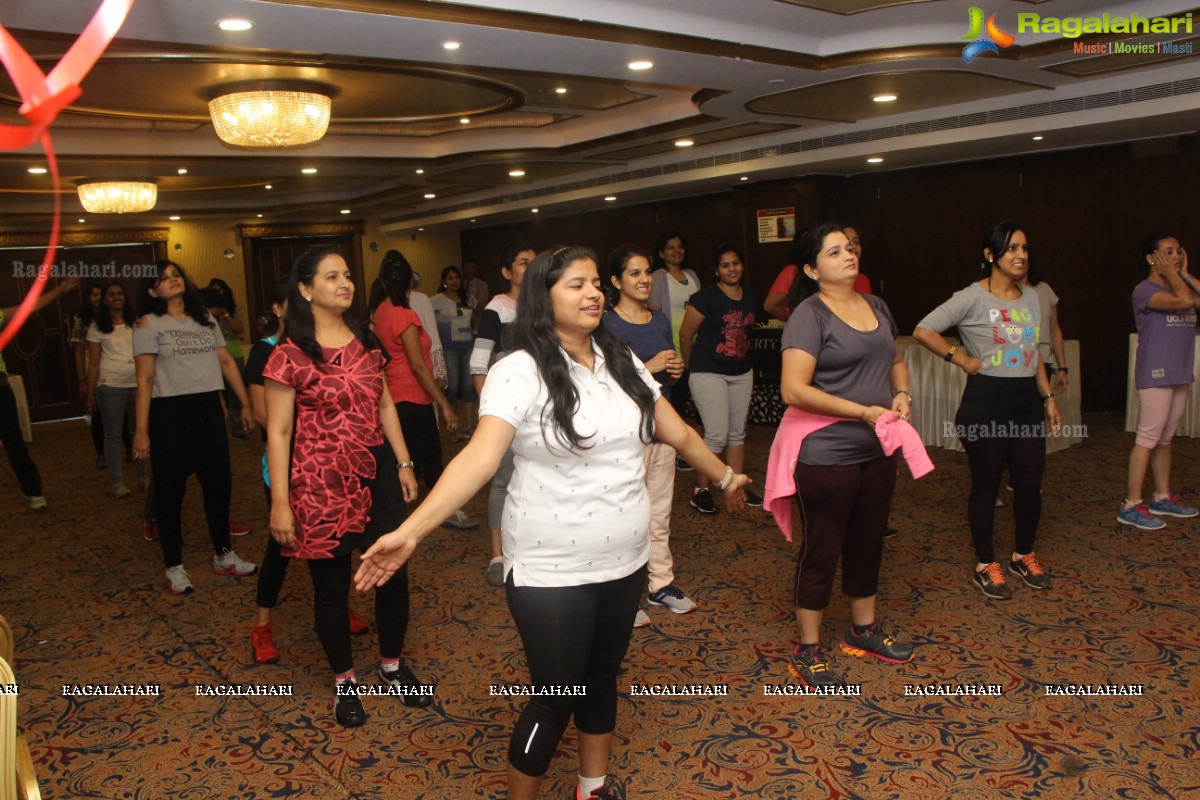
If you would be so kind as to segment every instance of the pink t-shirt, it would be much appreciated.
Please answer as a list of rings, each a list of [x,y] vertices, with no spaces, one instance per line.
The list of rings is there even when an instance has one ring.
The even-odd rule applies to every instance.
[[[418,382],[412,369],[401,336],[408,328],[415,326],[418,330],[421,352],[426,366],[432,370],[431,350],[431,339],[421,325],[419,316],[412,309],[394,305],[391,301],[384,301],[374,313],[373,320],[375,332],[391,359],[385,369],[385,375],[390,393],[394,402],[406,402],[428,405],[434,400]]]

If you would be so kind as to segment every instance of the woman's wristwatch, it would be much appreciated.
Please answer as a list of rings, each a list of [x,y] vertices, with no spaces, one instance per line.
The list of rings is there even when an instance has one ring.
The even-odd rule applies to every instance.
[[[902,394],[905,395],[907,399],[910,404],[912,403],[912,396],[909,390],[905,389],[898,389],[893,394],[893,398],[898,395]]]
[[[943,357],[946,362],[952,362],[953,357],[957,351],[958,347],[954,345],[949,347],[948,351],[944,357]]]
[[[415,462],[410,460],[410,461],[401,462],[397,464],[397,471],[407,468],[410,469],[415,469]]]

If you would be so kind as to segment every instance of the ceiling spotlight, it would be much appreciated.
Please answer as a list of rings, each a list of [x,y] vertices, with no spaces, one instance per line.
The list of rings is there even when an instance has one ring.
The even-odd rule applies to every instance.
[[[316,168],[308,167],[301,170],[302,174],[310,175],[312,174],[316,174],[318,170]]]
[[[1034,141],[1041,141],[1045,138],[1044,137],[1040,135],[1039,135],[1032,137],[1033,142]]]
[[[44,167],[30,167],[27,171],[31,174],[40,175],[48,173],[48,169]]]
[[[172,215],[167,218],[171,221],[178,221],[182,218],[178,215]]]
[[[460,124],[469,124],[471,120],[468,118],[464,117],[459,120]]]
[[[324,137],[330,121],[333,89],[322,84],[303,81],[249,81],[215,87],[210,94],[209,109],[215,132],[222,141],[235,146],[280,148],[312,143]]]
[[[605,196],[604,199],[607,202],[613,202],[617,200],[617,197],[612,195],[608,195],[610,196]]]
[[[530,212],[535,214],[540,212],[538,208],[532,208]]]
[[[228,32],[239,32],[253,29],[253,24],[250,20],[230,18],[228,19],[223,19],[218,22],[218,26],[220,30]]]
[[[86,219],[82,218],[79,218],[78,221],[80,223],[86,223]]]
[[[263,187],[267,190],[271,190],[273,189],[273,185],[269,184],[268,184]]]
[[[425,199],[434,199],[436,198],[436,194],[434,193],[425,193],[424,196]]]
[[[443,48],[450,51],[456,50],[461,47],[461,43],[454,41],[447,41],[443,43]]]
[[[567,93],[568,89],[565,87],[556,87],[554,91],[557,94],[562,95]]]
[[[260,214],[256,214],[257,219],[258,218],[262,218],[263,216],[263,214],[259,213]]]
[[[508,172],[509,177],[523,177],[527,173],[522,169],[513,169]]]
[[[741,181],[748,181],[748,176],[742,176],[738,179]]]
[[[340,213],[344,215],[347,215],[351,213],[351,209],[342,209],[341,208]]]
[[[422,169],[417,169],[415,170],[415,174],[421,175],[419,174],[424,174],[424,170]]]
[[[682,139],[674,141],[675,147],[690,147],[694,145],[694,141],[690,139]]]
[[[177,174],[181,175],[185,175],[188,174],[188,169],[184,168],[180,168],[177,170]]]
[[[867,159],[867,163],[871,164],[875,164],[882,163],[884,159],[881,157],[872,157]]]
[[[419,232],[423,232],[425,230],[423,227],[419,227],[418,230]]]
[[[627,65],[630,70],[639,71],[650,70],[653,66],[653,62],[646,60],[640,60],[631,62]]]
[[[469,220],[469,222],[474,223],[477,221],[475,218],[473,218]]]
[[[891,94],[881,94],[873,97],[872,100],[877,103],[887,103],[897,101],[897,95]]]

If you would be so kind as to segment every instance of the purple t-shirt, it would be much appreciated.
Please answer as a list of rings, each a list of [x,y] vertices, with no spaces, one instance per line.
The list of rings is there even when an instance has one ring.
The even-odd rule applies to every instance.
[[[617,336],[644,363],[666,350],[674,350],[673,334],[669,318],[663,312],[652,312],[651,319],[648,323],[637,324],[627,321],[614,311],[610,309],[602,319],[603,324]],[[658,383],[665,398],[670,399],[670,377],[666,370],[652,375]]]
[[[1194,380],[1194,363],[1197,314],[1194,308],[1178,311],[1158,311],[1149,309],[1148,304],[1153,295],[1160,292],[1169,292],[1166,288],[1147,279],[1137,285],[1132,294],[1133,310],[1139,338],[1136,355],[1135,384],[1138,389],[1191,384]]]

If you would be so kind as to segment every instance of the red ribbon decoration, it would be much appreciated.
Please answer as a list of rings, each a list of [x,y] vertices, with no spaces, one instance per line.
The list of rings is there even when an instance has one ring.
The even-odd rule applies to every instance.
[[[30,126],[0,125],[0,150],[16,150],[40,141],[45,152],[55,192],[54,211],[49,243],[35,282],[13,318],[0,333],[0,349],[4,348],[19,331],[35,307],[48,279],[59,239],[61,219],[61,198],[57,189],[59,170],[48,129],[59,113],[82,94],[79,85],[115,36],[135,0],[104,0],[78,39],[47,76],[8,31],[0,24],[0,59],[23,100],[19,113],[29,121]]]

